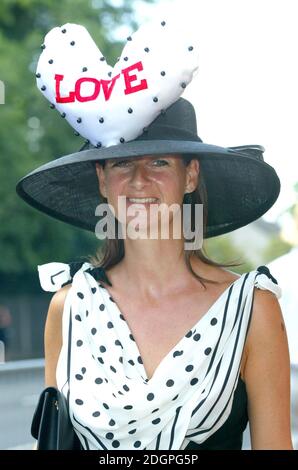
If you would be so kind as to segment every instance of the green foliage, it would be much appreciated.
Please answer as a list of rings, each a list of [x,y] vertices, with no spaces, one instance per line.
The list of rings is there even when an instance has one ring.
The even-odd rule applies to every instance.
[[[229,269],[237,273],[241,274],[252,270],[255,268],[247,256],[237,248],[230,238],[229,234],[228,234],[217,237],[215,237],[209,240],[206,240],[204,244],[204,251],[211,260],[227,265],[227,269]]]
[[[49,109],[49,104],[38,91],[35,82],[35,70],[40,51],[39,47],[50,28],[69,22],[83,24],[88,30],[112,66],[124,46],[113,39],[113,33],[118,26],[127,25],[132,32],[136,27],[134,16],[134,0],[113,1],[103,0],[1,0],[0,5],[0,49],[1,79],[5,85],[5,104],[0,106],[1,125],[0,134],[1,163],[0,168],[0,252],[0,273],[20,273],[35,270],[37,264],[54,260],[68,261],[92,253],[98,245],[98,240],[93,235],[54,220],[27,206],[15,193],[15,185],[20,178],[38,166],[55,158],[77,151],[83,144],[83,140],[75,136],[69,124],[61,118],[57,112]]]

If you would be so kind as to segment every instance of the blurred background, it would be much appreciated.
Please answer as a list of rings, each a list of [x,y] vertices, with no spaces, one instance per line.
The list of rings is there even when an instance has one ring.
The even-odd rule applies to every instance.
[[[298,95],[296,89],[298,81],[297,54],[298,35],[295,23],[295,0],[168,0],[2,0],[0,4],[0,219],[0,340],[5,346],[5,352],[0,346],[0,449],[15,448],[27,448],[31,445],[30,424],[38,396],[43,387],[43,331],[47,310],[51,295],[41,291],[37,274],[37,265],[53,261],[66,262],[83,260],[85,256],[94,254],[100,243],[94,235],[66,225],[32,209],[16,196],[15,187],[18,180],[36,167],[57,157],[77,151],[85,143],[81,137],[75,137],[71,128],[40,94],[35,83],[35,70],[44,36],[51,28],[68,22],[79,23],[86,27],[110,64],[115,63],[129,35],[143,22],[159,15],[162,20],[169,12],[181,16],[181,23],[197,32],[200,49],[199,72],[184,94],[195,106],[198,117],[198,133],[204,142],[226,146],[261,144],[266,148],[264,159],[275,168],[281,179],[281,192],[278,202],[263,218],[230,234],[210,240],[206,243],[206,252],[211,258],[221,262],[237,262],[241,264],[232,270],[242,273],[286,255],[289,277],[295,276],[291,255],[298,243],[298,172],[296,134]],[[272,274],[278,279],[278,271]]]

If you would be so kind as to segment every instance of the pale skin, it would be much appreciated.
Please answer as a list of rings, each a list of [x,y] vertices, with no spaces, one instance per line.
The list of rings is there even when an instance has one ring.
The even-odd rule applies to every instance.
[[[188,272],[183,255],[183,240],[170,239],[136,240],[125,239],[125,256],[121,262],[106,271],[113,285],[107,287],[128,323],[140,351],[148,379],[152,376],[163,358],[205,313],[227,287],[237,279],[238,275],[221,268],[210,266],[195,258],[190,259],[195,272],[202,277],[214,280],[216,284],[206,283],[206,288]],[[247,386],[252,449],[292,449],[290,430],[290,371],[287,339],[279,303],[272,292],[255,289],[252,317],[241,364],[241,376]],[[182,204],[184,192],[191,192],[197,187],[200,168],[198,160],[194,159],[186,167],[178,155],[153,156],[149,155],[115,165],[116,159],[108,161],[104,169],[98,163],[96,168],[102,194],[115,208],[118,194],[130,197],[156,197],[160,202]],[[50,304],[45,331],[45,376],[46,386],[56,386],[56,367],[62,344],[62,315],[65,298],[69,289],[69,285],[61,289],[54,295]]]

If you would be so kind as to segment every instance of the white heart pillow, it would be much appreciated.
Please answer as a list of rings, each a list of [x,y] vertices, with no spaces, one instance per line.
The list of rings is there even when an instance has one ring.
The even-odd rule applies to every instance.
[[[179,30],[175,21],[153,21],[143,26],[129,38],[117,63],[112,67],[108,64],[86,29],[82,25],[68,24],[54,28],[46,35],[42,53],[39,59],[36,72],[38,87],[50,102],[79,134],[89,140],[93,145],[107,147],[132,140],[142,134],[143,130],[164,110],[176,101],[190,82],[197,68],[198,50],[190,32]]]

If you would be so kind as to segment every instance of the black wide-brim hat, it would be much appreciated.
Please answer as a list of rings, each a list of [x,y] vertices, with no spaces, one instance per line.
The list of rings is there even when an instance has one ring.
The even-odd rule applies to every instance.
[[[99,218],[95,213],[96,207],[104,200],[99,191],[99,186],[94,162],[114,158],[125,158],[151,155],[174,154],[189,155],[199,159],[207,194],[208,215],[206,233],[206,238],[223,234],[244,226],[260,217],[269,210],[276,200],[280,191],[280,182],[275,170],[263,160],[264,147],[256,145],[226,148],[203,143],[197,134],[195,110],[187,100],[180,98],[162,114],[135,140],[104,148],[97,148],[90,145],[87,149],[59,158],[41,166],[24,177],[17,184],[17,193],[29,204],[39,210],[57,219],[87,230],[94,231]]]

